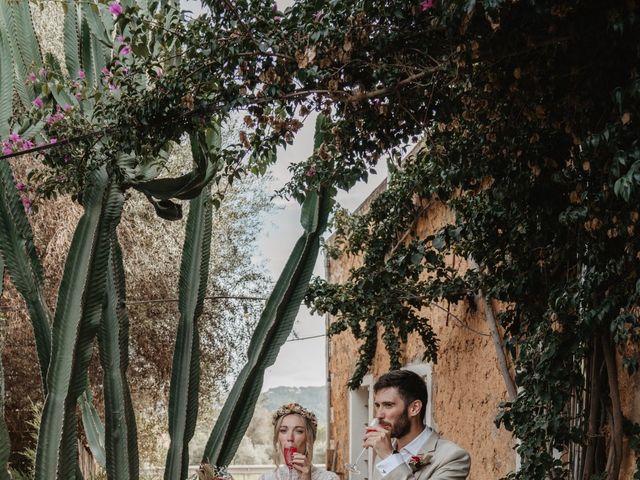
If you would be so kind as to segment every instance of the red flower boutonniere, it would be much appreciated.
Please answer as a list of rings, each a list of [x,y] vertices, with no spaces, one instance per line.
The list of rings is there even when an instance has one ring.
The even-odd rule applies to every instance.
[[[412,471],[415,472],[418,470],[431,463],[432,455],[424,455],[420,454],[411,456],[408,463]]]

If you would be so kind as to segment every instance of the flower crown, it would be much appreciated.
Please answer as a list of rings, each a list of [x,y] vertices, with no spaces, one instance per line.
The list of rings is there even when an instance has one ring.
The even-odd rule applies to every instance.
[[[294,402],[282,405],[278,410],[273,413],[272,420],[274,427],[280,418],[290,414],[297,414],[301,416],[307,420],[311,425],[313,432],[314,438],[317,433],[317,419],[315,414],[309,410],[308,410],[297,403]]]

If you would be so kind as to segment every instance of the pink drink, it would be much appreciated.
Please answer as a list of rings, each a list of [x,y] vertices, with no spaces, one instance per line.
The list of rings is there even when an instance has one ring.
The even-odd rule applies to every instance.
[[[293,457],[298,451],[299,450],[295,447],[285,447],[284,450],[284,459],[286,464],[289,469],[293,469]]]

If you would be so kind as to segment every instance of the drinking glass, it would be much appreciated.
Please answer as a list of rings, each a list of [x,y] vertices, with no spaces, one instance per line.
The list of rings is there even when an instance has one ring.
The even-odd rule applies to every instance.
[[[362,473],[358,467],[358,463],[364,454],[369,448],[364,447],[353,463],[345,463],[345,467],[348,472],[358,475],[362,475]],[[373,418],[368,422],[368,427],[373,427],[378,426],[379,422],[377,418]],[[371,428],[367,428],[366,431],[368,432],[375,430]]]
[[[298,451],[299,450],[295,447],[285,447],[283,453],[285,462],[288,468],[288,480],[291,480],[293,475],[292,476],[293,464],[293,457]]]

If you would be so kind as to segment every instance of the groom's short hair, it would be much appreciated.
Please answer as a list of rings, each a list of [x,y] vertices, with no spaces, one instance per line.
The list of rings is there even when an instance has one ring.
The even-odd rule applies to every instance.
[[[405,408],[410,403],[419,399],[422,403],[420,414],[420,421],[424,423],[428,398],[428,394],[426,385],[423,379],[417,374],[409,370],[393,370],[379,377],[373,387],[374,393],[387,388],[396,388],[405,403]]]

